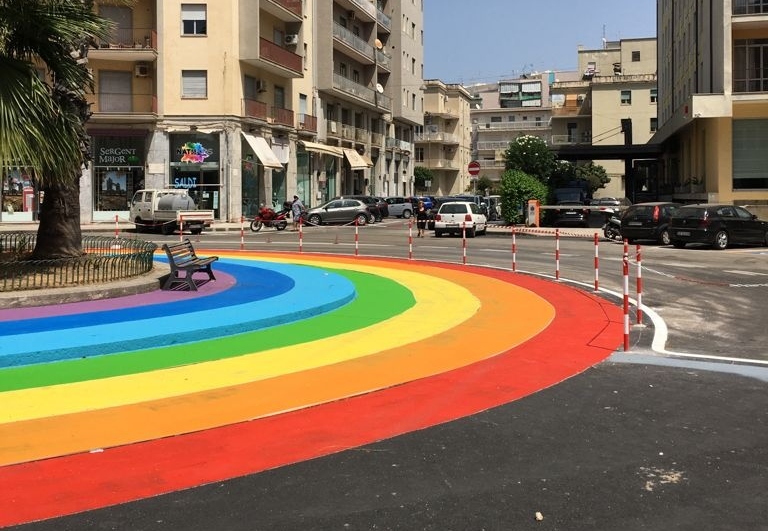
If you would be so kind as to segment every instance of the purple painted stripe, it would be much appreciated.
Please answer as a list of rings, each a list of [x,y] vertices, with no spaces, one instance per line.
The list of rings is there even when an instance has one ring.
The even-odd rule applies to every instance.
[[[49,317],[130,308],[142,306],[188,300],[200,297],[213,295],[232,288],[236,283],[235,277],[221,271],[216,271],[216,282],[207,282],[198,287],[198,291],[164,291],[160,289],[145,293],[120,297],[89,301],[85,301],[56,305],[16,308],[0,310],[0,322]]]

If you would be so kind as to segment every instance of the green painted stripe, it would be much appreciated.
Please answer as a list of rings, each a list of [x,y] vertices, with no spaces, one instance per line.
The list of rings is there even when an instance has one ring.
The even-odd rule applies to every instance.
[[[0,392],[76,382],[144,372],[222,359],[325,338],[364,328],[398,315],[415,305],[416,301],[411,291],[394,280],[367,273],[363,273],[347,270],[333,270],[329,270],[346,277],[355,285],[357,293],[355,300],[339,309],[319,316],[272,328],[221,338],[160,348],[135,351],[43,364],[0,369]]]

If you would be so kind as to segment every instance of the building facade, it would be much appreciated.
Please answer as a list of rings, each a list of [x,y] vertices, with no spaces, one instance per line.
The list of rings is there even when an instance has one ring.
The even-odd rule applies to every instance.
[[[92,140],[93,161],[83,173],[81,184],[81,219],[85,222],[128,220],[129,203],[134,191],[143,188],[187,188],[201,208],[214,209],[216,220],[233,221],[256,214],[259,205],[279,204],[296,194],[309,206],[340,194],[406,192],[413,186],[413,128],[422,124],[423,17],[422,0],[217,0],[213,2],[173,0],[138,0],[130,6],[96,1],[96,10],[116,26],[110,38],[93,43],[86,56],[95,82],[88,131]],[[34,212],[5,212],[2,221],[34,220]]]
[[[432,179],[423,189],[416,190],[419,194],[438,196],[462,193],[468,190],[471,184],[467,169],[472,157],[470,107],[473,100],[468,90],[460,84],[445,84],[439,80],[426,80],[424,84],[424,126],[416,126],[415,147],[415,165],[425,167],[431,171]]]
[[[723,202],[750,206],[763,216],[768,215],[768,151],[764,148],[768,141],[768,71],[765,66],[768,55],[768,0],[715,0],[704,4],[694,0],[658,0],[657,5],[659,84],[659,129],[652,140],[664,146],[658,181],[660,194],[685,202]]]
[[[636,144],[646,144],[657,129],[657,108],[658,95],[656,69],[657,43],[656,38],[636,38],[617,41],[604,41],[603,46],[597,49],[578,48],[579,79],[554,83],[552,89],[552,145],[556,147],[581,144],[594,146],[623,145],[627,138],[622,120],[631,120],[631,143]],[[626,188],[626,166],[624,160],[594,160],[605,169],[610,181],[604,188],[597,191],[594,196],[621,197],[631,195]],[[644,180],[639,186],[649,193],[651,184]],[[643,167],[641,162],[635,161],[638,166]]]

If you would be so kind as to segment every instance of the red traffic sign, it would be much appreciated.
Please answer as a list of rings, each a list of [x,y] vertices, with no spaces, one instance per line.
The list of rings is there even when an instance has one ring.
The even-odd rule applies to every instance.
[[[477,161],[473,161],[468,164],[468,171],[470,175],[475,176],[479,174],[481,169],[481,164]]]

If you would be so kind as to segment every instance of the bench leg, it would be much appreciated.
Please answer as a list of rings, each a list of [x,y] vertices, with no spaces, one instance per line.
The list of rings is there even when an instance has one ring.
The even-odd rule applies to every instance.
[[[192,271],[187,270],[183,270],[185,274],[184,278],[179,275],[180,271],[171,272],[169,276],[165,282],[162,288],[164,290],[171,290],[173,283],[186,283],[191,291],[197,291],[197,288],[192,277]]]
[[[209,263],[206,267],[205,271],[206,271],[209,277],[209,280],[216,280],[212,270],[212,265],[210,264]]]

